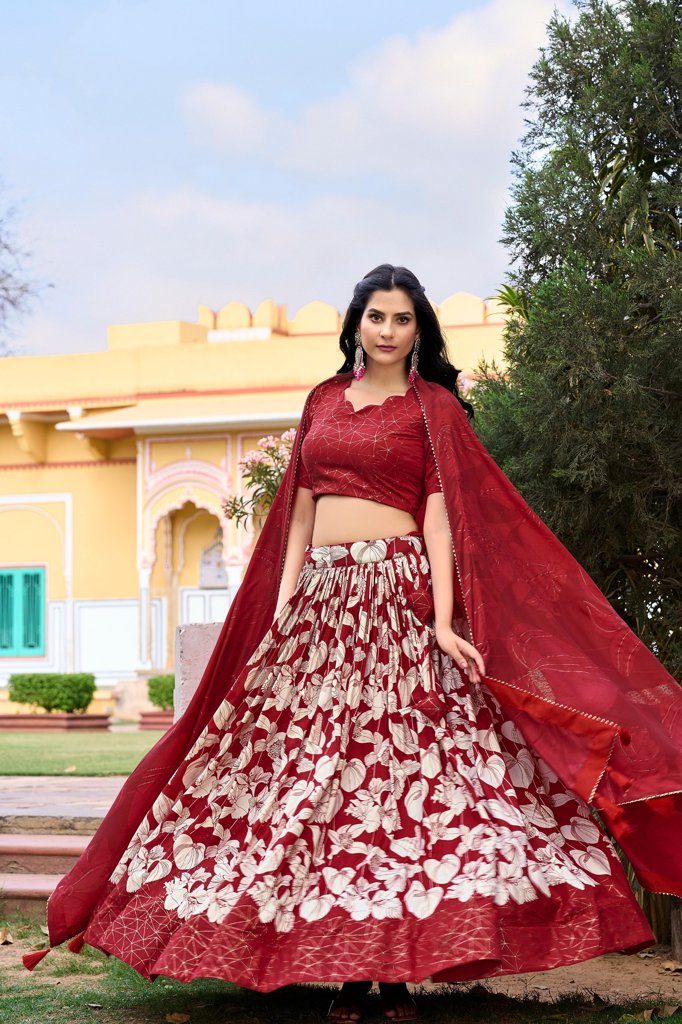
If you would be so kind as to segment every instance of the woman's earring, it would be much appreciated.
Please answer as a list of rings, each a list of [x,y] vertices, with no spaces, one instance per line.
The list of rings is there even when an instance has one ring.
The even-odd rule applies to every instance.
[[[408,380],[410,384],[413,384],[417,374],[418,356],[420,341],[420,337],[417,336],[413,347],[410,370],[408,374]]]
[[[355,362],[353,371],[353,375],[356,380],[360,380],[365,373],[364,356],[364,351],[361,342],[361,335],[358,328],[355,333],[355,340],[356,344],[355,355]]]

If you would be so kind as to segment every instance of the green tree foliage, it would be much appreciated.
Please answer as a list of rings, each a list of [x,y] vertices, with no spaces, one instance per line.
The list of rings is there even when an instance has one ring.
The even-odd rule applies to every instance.
[[[529,113],[526,133],[513,157],[514,183],[502,237],[513,259],[509,282],[499,294],[511,311],[505,346],[506,375],[494,365],[482,365],[483,378],[476,389],[477,417],[483,441],[522,493],[583,565],[629,624],[678,678],[682,665],[682,400],[682,3],[676,0],[577,0],[575,16],[568,20],[556,14],[548,26],[548,42],[533,69],[525,105]]]

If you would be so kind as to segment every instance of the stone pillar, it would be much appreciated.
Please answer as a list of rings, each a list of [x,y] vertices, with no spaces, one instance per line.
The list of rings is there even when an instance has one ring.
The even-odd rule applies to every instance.
[[[128,721],[133,720],[139,720],[142,711],[152,711],[157,710],[148,699],[147,684],[149,677],[161,673],[150,669],[142,669],[137,671],[136,678],[118,681],[111,694],[115,701],[114,718]]]
[[[219,636],[223,622],[203,624],[188,624],[179,626],[176,631],[175,662],[174,716],[175,721],[183,714],[196,690]]]

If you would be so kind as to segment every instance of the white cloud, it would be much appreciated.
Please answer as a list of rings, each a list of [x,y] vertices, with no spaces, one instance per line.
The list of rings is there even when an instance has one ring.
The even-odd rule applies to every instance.
[[[509,0],[493,0],[488,5],[457,16],[443,30],[424,32],[413,41],[398,38],[389,40],[352,69],[350,85],[343,94],[331,100],[308,105],[292,132],[296,141],[284,155],[290,165],[310,171],[373,171],[430,182],[450,178],[452,163],[475,176],[501,168],[486,168],[483,161],[494,152],[505,160],[504,144],[515,140],[520,124],[519,104],[528,69],[544,34],[544,27],[551,8],[547,0],[516,0],[511,18]]]
[[[523,90],[554,3],[549,0],[494,0],[456,16],[446,28],[421,33],[413,39],[390,38],[350,68],[347,87],[334,98],[313,100],[287,121],[230,84],[198,82],[184,96],[183,109],[191,138],[229,168],[234,155],[277,182],[279,199],[246,199],[236,194],[210,195],[193,185],[142,190],[122,200],[55,212],[47,207],[36,212],[32,233],[40,237],[44,263],[39,272],[56,284],[48,304],[25,325],[24,348],[38,352],[102,347],[108,323],[177,318],[194,320],[198,302],[217,308],[234,298],[254,307],[265,298],[288,303],[291,314],[305,302],[320,298],[344,309],[356,280],[378,263],[386,261],[407,264],[421,277],[431,298],[438,302],[459,288],[488,296],[503,279],[507,257],[498,242],[509,179],[509,155],[521,131]]]
[[[391,179],[423,182],[439,196],[457,175],[469,182],[506,179],[509,150],[517,138],[523,122],[520,107],[528,71],[545,36],[545,25],[554,7],[554,0],[514,0],[491,0],[486,4],[457,15],[444,29],[424,31],[415,38],[391,37],[349,69],[349,84],[338,96],[306,104],[295,117],[285,120],[258,106],[254,99],[228,85],[202,85],[191,89],[184,106],[192,129],[199,128],[206,142],[241,154],[250,150],[275,163],[308,176],[384,174]]]
[[[183,100],[183,109],[189,125],[192,137],[197,142],[219,149],[226,149],[238,154],[247,153],[262,146],[267,140],[270,117],[259,106],[255,100],[231,84],[204,82],[194,84],[188,91]]]

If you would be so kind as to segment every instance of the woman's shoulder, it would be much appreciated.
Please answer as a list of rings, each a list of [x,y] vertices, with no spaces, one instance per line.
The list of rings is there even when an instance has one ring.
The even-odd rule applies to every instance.
[[[348,381],[352,378],[352,372],[347,372],[334,374],[320,381],[311,388],[306,398],[305,405],[307,410],[311,414],[317,404],[335,390],[348,385]]]
[[[345,371],[333,374],[323,379],[313,386],[310,393],[325,391],[329,389],[337,388],[347,386],[349,381],[352,380],[352,371]]]

